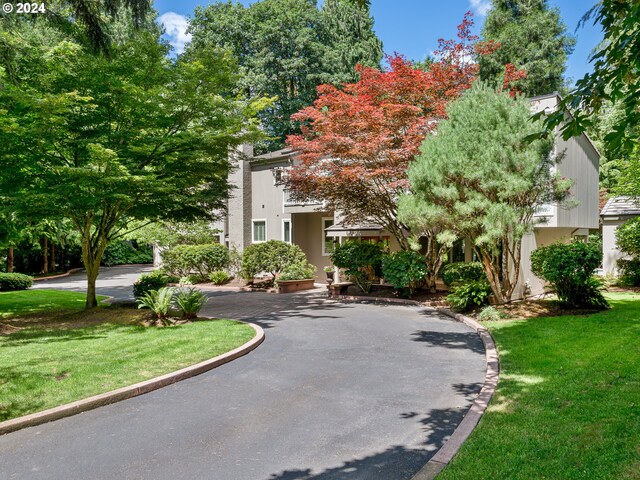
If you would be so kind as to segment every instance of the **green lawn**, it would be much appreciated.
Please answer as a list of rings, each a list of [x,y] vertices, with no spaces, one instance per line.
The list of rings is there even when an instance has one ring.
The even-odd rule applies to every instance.
[[[162,328],[141,326],[140,321],[147,313],[133,308],[101,307],[88,312],[66,310],[20,316],[14,313],[3,318],[5,331],[14,332],[0,336],[0,421],[35,412],[135,383],[188,366],[223,353],[244,344],[256,334],[248,325],[228,320],[197,321],[182,325]],[[2,296],[0,310],[5,304],[26,314],[33,311],[23,296],[34,292],[34,303],[39,307],[52,300],[42,300],[41,291],[24,291]],[[66,308],[73,304],[73,299],[64,295],[57,300]]]
[[[501,374],[498,389],[478,427],[449,466],[438,476],[438,480],[491,479],[640,479],[640,294],[609,294],[612,310],[592,315],[536,318],[525,321],[501,321],[487,324],[498,345],[501,362]]]
[[[80,310],[84,308],[86,297],[85,293],[51,290],[23,290],[25,291],[7,292],[0,292],[0,319],[6,319],[27,314],[31,314],[46,311],[73,310]],[[99,296],[98,301],[108,297]]]

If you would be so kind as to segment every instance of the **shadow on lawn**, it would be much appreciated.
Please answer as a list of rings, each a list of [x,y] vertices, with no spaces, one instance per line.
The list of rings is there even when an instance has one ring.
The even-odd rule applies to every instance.
[[[140,325],[117,325],[105,323],[104,324],[80,328],[25,328],[19,331],[0,337],[0,347],[15,347],[24,346],[33,343],[49,343],[90,340],[105,338],[119,330],[128,334],[143,333],[148,329]]]
[[[28,372],[19,367],[11,367],[3,366],[0,369],[0,391],[4,392],[0,398],[0,421],[3,421],[43,409],[44,402],[36,396],[32,395],[27,397],[20,395],[17,400],[10,400],[12,385],[16,383],[32,385],[38,385],[44,382],[52,380],[50,376],[42,373],[38,373]]]

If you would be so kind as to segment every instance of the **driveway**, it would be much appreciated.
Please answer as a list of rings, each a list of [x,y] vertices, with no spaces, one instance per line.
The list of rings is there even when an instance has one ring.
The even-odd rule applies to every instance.
[[[410,479],[444,442],[464,416],[485,377],[484,349],[478,336],[466,326],[418,307],[347,304],[326,300],[320,293],[282,295],[262,293],[212,292],[204,313],[212,316],[250,320],[265,328],[266,341],[252,353],[210,372],[142,396],[37,427],[30,428],[0,437],[0,479],[195,479],[232,480],[373,479]]]

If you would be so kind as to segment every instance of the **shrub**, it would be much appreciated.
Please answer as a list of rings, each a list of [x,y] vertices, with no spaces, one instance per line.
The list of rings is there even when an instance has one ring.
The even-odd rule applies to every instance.
[[[382,270],[385,280],[404,295],[411,295],[425,283],[425,278],[428,273],[428,268],[424,257],[416,252],[412,251],[399,251],[389,255],[385,255],[382,259]]]
[[[491,287],[487,280],[474,280],[476,281],[460,282],[454,283],[450,288],[450,293],[447,297],[447,300],[451,305],[454,310],[461,311],[467,311],[475,307],[479,307],[488,303],[489,297],[492,293]]]
[[[307,262],[306,256],[298,246],[289,244],[283,241],[269,240],[269,241],[250,245],[244,250],[242,258],[242,271],[241,276],[250,282],[257,275],[263,272],[271,274],[274,278],[287,267],[296,264],[303,262]]]
[[[626,222],[616,229],[616,241],[617,245],[620,250],[633,256],[640,256],[640,216]]]
[[[138,308],[149,308],[152,312],[155,318],[163,324],[166,325],[170,323],[167,318],[171,308],[172,304],[174,289],[173,287],[164,287],[157,290],[152,290],[146,293],[137,300],[138,304]]]
[[[218,244],[208,244],[206,245],[179,245],[163,252],[162,253],[163,268],[168,272],[174,275],[181,277],[195,273],[204,278],[208,278],[209,274],[215,271],[224,269],[229,266],[230,258],[229,250],[224,245]]]
[[[619,259],[617,262],[617,267],[619,271],[620,275],[619,283],[624,286],[640,286],[640,258],[635,258],[630,260],[624,259]]]
[[[18,273],[0,273],[0,291],[9,291],[26,290],[32,286],[33,280],[31,276],[26,275]]]
[[[166,286],[170,283],[170,279],[167,275],[160,271],[154,271],[149,273],[143,274],[136,281],[133,285],[133,294],[136,299],[143,297],[146,294],[151,291],[156,291]]]
[[[314,278],[316,270],[315,266],[310,264],[306,261],[288,265],[279,275],[277,281],[281,281],[300,280],[310,279]]]
[[[209,276],[209,279],[213,284],[218,285],[222,285],[228,283],[233,277],[226,272],[221,270],[220,270],[212,272]]]
[[[139,245],[136,247],[131,241],[122,240],[110,243],[104,253],[102,260],[102,264],[106,266],[129,264],[142,264],[153,263],[153,252],[151,247],[147,245]]]
[[[464,283],[486,279],[486,275],[483,267],[480,262],[456,262],[446,265],[442,270],[442,278],[445,285],[450,286],[456,283]]]
[[[332,263],[339,268],[345,269],[345,273],[354,280],[357,285],[366,293],[370,291],[373,280],[377,274],[381,273],[381,267],[383,252],[383,247],[381,243],[348,241],[340,245],[337,245],[331,255]]]
[[[484,322],[489,321],[497,321],[504,317],[502,313],[492,306],[489,306],[482,309],[478,316],[479,320]]]
[[[556,243],[536,249],[531,254],[532,273],[549,283],[557,295],[560,302],[569,307],[576,308],[608,308],[608,303],[601,293],[603,282],[593,277],[595,269],[601,264],[602,258],[601,248],[599,242],[591,242],[587,243],[577,240],[570,243]]]
[[[183,318],[190,319],[196,318],[199,312],[206,302],[208,298],[201,291],[195,288],[189,288],[187,289],[181,289],[175,294],[174,299],[175,303]]]

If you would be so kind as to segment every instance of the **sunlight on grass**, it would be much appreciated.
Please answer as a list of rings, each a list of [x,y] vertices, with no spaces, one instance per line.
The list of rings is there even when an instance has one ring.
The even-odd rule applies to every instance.
[[[582,479],[640,479],[637,467],[640,463],[640,417],[639,413],[640,381],[640,294],[607,293],[613,309],[589,315],[573,315],[487,323],[500,351],[501,371],[499,386],[483,419],[449,466],[438,476],[438,480],[457,480],[487,478],[529,479],[533,478]]]
[[[4,319],[14,317],[18,315],[26,315],[51,310],[80,310],[84,308],[86,297],[85,293],[53,290],[24,290],[13,292],[0,292],[0,318]],[[105,296],[98,296],[98,301],[105,299]]]

